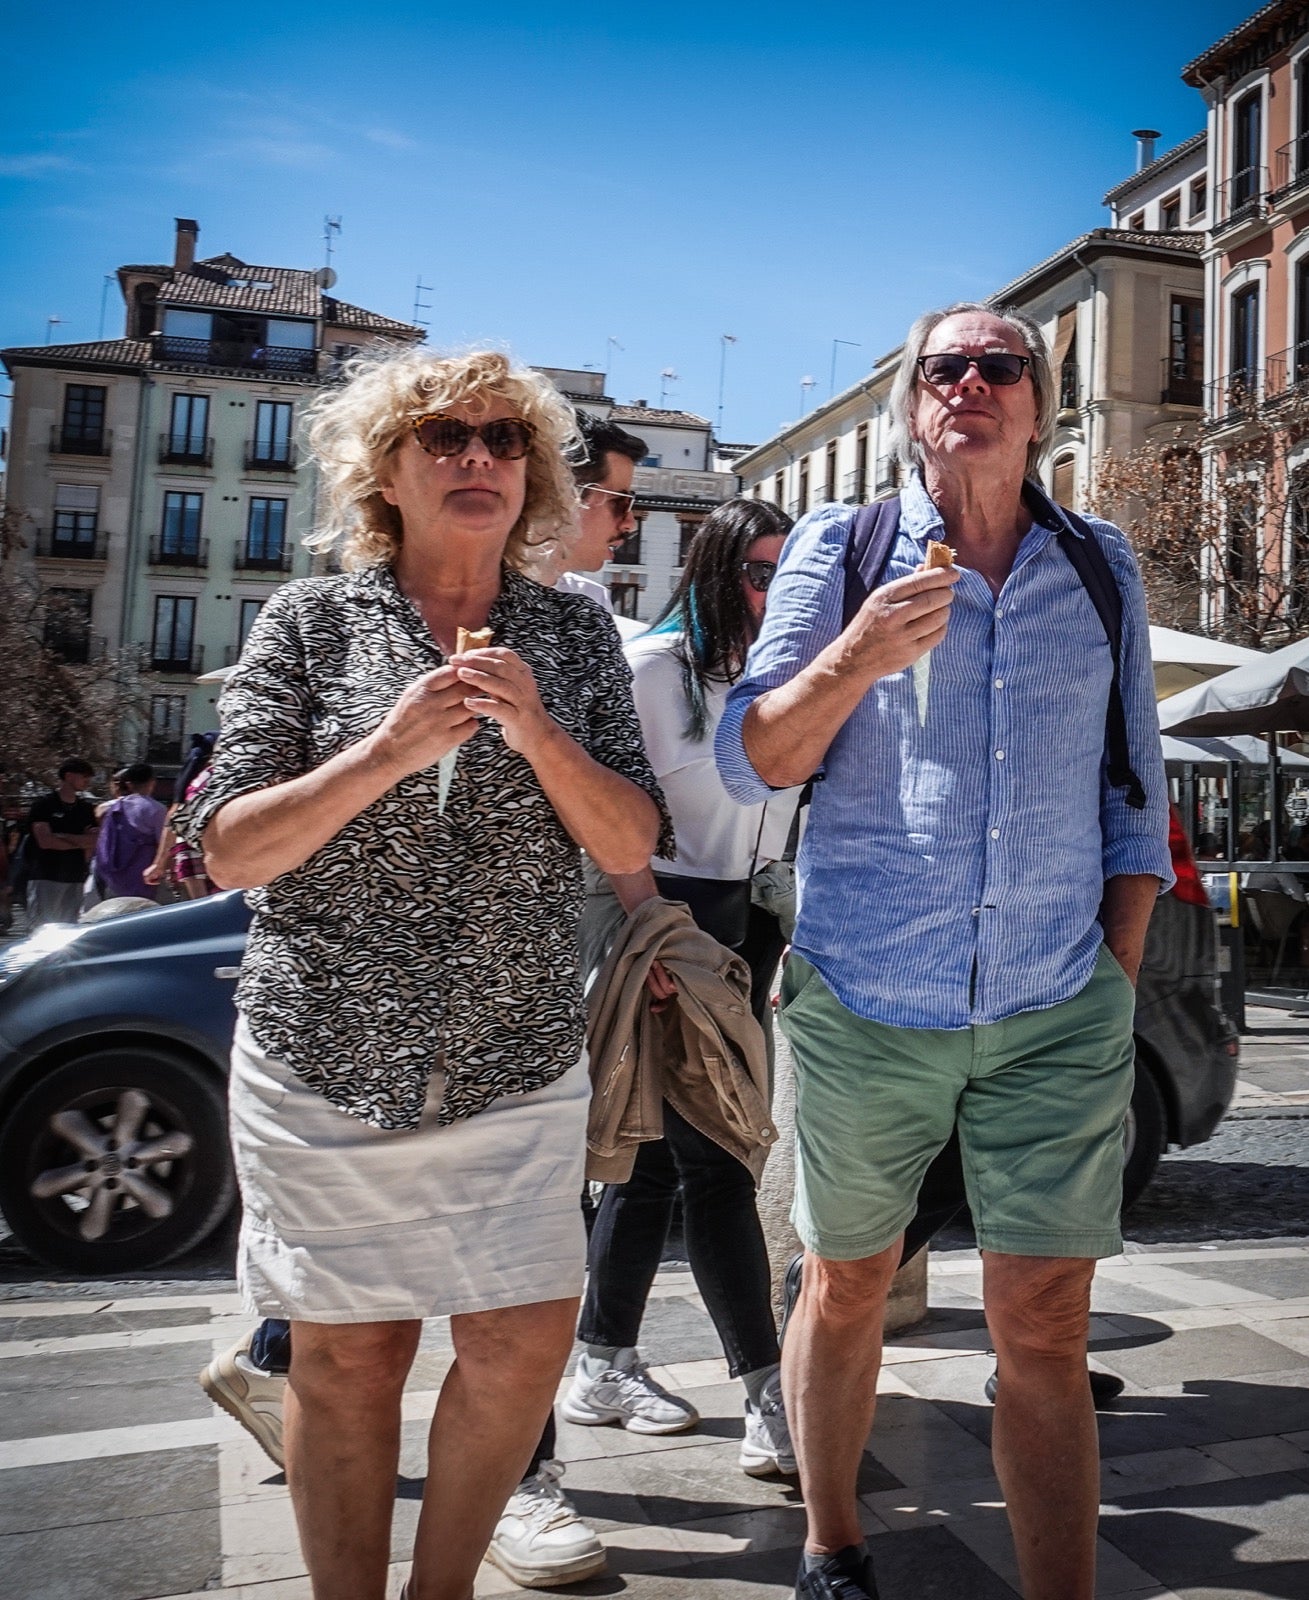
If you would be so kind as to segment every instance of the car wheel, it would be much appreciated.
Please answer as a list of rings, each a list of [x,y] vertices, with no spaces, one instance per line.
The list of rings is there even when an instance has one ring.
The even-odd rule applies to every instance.
[[[194,1061],[165,1049],[122,1047],[89,1051],[49,1071],[15,1106],[0,1131],[0,1209],[19,1243],[40,1260],[59,1269],[101,1277],[158,1266],[203,1240],[233,1205],[235,1190],[221,1086]]]
[[[1132,1097],[1124,1125],[1123,1209],[1128,1208],[1140,1195],[1151,1179],[1166,1145],[1167,1129],[1166,1108],[1152,1071],[1138,1052],[1135,1062],[1135,1079]]]

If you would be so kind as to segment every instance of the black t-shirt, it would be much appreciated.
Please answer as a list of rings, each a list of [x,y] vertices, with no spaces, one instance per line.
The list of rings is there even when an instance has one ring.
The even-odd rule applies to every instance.
[[[95,805],[81,796],[65,803],[56,790],[34,802],[29,811],[29,827],[37,822],[45,822],[53,834],[76,836],[95,826]],[[87,856],[81,851],[57,850],[42,850],[32,836],[30,848],[32,864],[29,876],[32,880],[63,883],[81,883],[86,876],[88,868]]]

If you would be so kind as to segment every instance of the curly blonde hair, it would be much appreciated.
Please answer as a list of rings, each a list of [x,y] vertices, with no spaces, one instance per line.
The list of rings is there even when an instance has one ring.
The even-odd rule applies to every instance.
[[[521,570],[533,565],[536,547],[551,540],[572,538],[578,498],[566,456],[576,453],[578,443],[573,410],[544,375],[513,365],[504,354],[491,350],[444,356],[420,346],[365,353],[348,364],[346,383],[322,393],[307,410],[309,446],[323,476],[317,528],[303,543],[319,552],[338,548],[342,567],[354,569],[393,561],[404,539],[400,512],[383,498],[378,474],[386,457],[403,442],[414,419],[459,405],[476,415],[497,399],[508,403],[535,430],[526,465],[526,492],[523,510],[507,538],[505,562]]]

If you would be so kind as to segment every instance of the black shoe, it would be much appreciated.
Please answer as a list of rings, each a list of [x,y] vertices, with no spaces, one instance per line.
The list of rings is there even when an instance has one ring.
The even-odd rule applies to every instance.
[[[795,1591],[797,1600],[879,1600],[871,1559],[867,1551],[855,1546],[849,1546],[823,1560],[819,1565],[806,1571],[806,1558],[802,1555]]]
[[[789,1262],[785,1270],[783,1282],[781,1327],[778,1338],[779,1348],[785,1337],[786,1329],[798,1298],[802,1285],[804,1253],[799,1251]]]
[[[1116,1375],[1088,1368],[1088,1378],[1095,1409],[1102,1409],[1121,1395],[1125,1386],[1124,1380]],[[985,1383],[985,1397],[994,1404],[998,1381],[998,1371],[994,1370]]]

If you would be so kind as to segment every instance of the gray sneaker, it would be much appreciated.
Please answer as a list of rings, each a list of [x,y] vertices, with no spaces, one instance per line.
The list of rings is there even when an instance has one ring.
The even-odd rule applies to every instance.
[[[738,1463],[746,1474],[755,1477],[764,1477],[773,1475],[794,1476],[798,1469],[784,1408],[779,1371],[763,1385],[758,1406],[747,1397],[745,1409],[745,1431]]]
[[[699,1422],[699,1413],[687,1401],[668,1392],[652,1378],[634,1347],[618,1349],[612,1366],[591,1377],[584,1373],[580,1362],[569,1391],[560,1408],[565,1420],[590,1427],[614,1422],[635,1433],[661,1435],[687,1431]]]
[[[199,1374],[199,1382],[209,1397],[252,1435],[272,1461],[280,1468],[284,1467],[282,1436],[282,1412],[286,1381],[286,1374],[265,1371],[254,1365],[248,1356],[253,1334],[252,1330],[242,1341],[212,1360]]]
[[[534,1475],[524,1479],[511,1497],[497,1525],[486,1558],[521,1586],[539,1588],[568,1585],[597,1575],[606,1569],[606,1553],[595,1531],[584,1522],[558,1485],[564,1469],[558,1461],[544,1460]]]

